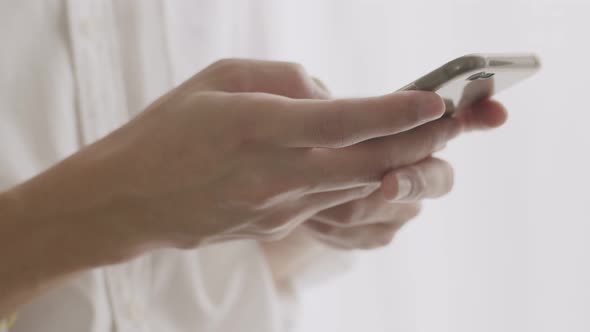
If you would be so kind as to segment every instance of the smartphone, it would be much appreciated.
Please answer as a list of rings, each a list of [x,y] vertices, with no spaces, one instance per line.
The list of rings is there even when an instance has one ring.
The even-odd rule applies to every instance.
[[[471,54],[454,59],[397,91],[416,90],[437,92],[444,100],[446,105],[446,114],[451,115],[470,105],[487,98],[529,77],[539,70],[540,62],[537,56],[532,54]]]

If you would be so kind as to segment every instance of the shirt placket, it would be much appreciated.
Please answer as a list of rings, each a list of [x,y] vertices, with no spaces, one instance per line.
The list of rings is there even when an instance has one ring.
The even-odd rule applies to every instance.
[[[68,8],[70,33],[75,77],[78,89],[77,97],[79,120],[82,141],[83,145],[89,144],[105,135],[128,120],[129,115],[126,110],[123,89],[123,85],[114,31],[114,20],[110,0],[88,0],[82,1],[70,0]]]
[[[69,27],[72,49],[72,57],[77,90],[77,108],[79,123],[81,145],[90,144],[126,122],[129,118],[124,95],[117,41],[115,31],[111,0],[68,0]],[[114,327],[119,332],[127,332],[146,331],[142,327],[142,321],[139,316],[137,301],[134,297],[138,292],[135,284],[132,280],[133,274],[128,273],[126,264],[104,268],[106,288],[110,302]]]

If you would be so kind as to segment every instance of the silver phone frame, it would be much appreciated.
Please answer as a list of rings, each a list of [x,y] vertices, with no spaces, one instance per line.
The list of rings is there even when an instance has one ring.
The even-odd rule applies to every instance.
[[[448,88],[452,84],[453,97],[441,95],[447,104],[447,113],[453,112],[467,102],[472,103],[497,93],[529,77],[540,69],[540,59],[535,54],[470,54],[455,59],[432,71],[398,90],[399,91],[417,90],[438,92]],[[478,91],[468,100],[464,100],[464,92],[468,84],[473,81],[472,76],[491,72],[491,77],[485,79],[493,79],[487,84],[477,88],[482,91]],[[496,80],[493,75],[502,75],[504,81],[501,87],[492,83]],[[506,75],[515,76],[506,80]],[[454,91],[460,89],[462,91]]]

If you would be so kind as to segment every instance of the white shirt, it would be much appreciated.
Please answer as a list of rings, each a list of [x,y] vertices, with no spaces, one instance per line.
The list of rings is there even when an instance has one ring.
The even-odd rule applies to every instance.
[[[144,0],[140,2],[106,0],[36,1],[0,1],[0,72],[0,190],[8,188],[36,174],[121,125],[160,95],[217,58],[254,55],[250,46],[257,26],[251,15],[257,15],[249,7],[249,1],[170,1]],[[116,331],[120,332],[249,331],[279,331],[283,329],[279,302],[266,260],[255,242],[241,241],[189,251],[161,250],[120,265],[98,268],[87,272],[44,294],[21,309],[12,328],[0,328],[0,332],[81,332]]]

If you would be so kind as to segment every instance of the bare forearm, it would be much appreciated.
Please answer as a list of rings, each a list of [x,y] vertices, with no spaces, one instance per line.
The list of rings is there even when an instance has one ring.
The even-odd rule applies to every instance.
[[[29,181],[4,193],[0,193],[0,317],[5,317],[49,288],[53,287],[79,272],[95,267],[119,262],[132,255],[125,248],[126,244],[117,231],[108,225],[107,214],[98,207],[92,208],[88,202],[93,200],[92,193],[95,188],[89,187],[86,179],[92,178],[95,184],[101,182],[100,174],[93,173],[82,164],[75,161],[66,161]]]
[[[16,207],[19,203],[8,193],[2,193],[0,197],[0,220],[2,232],[2,238],[0,242],[0,295],[0,317],[4,317],[59,280],[76,271],[77,267],[70,262],[72,253],[67,251],[66,231],[61,223],[46,220],[46,224],[42,223],[37,220],[31,220],[20,213]],[[55,224],[52,229],[49,224]]]

